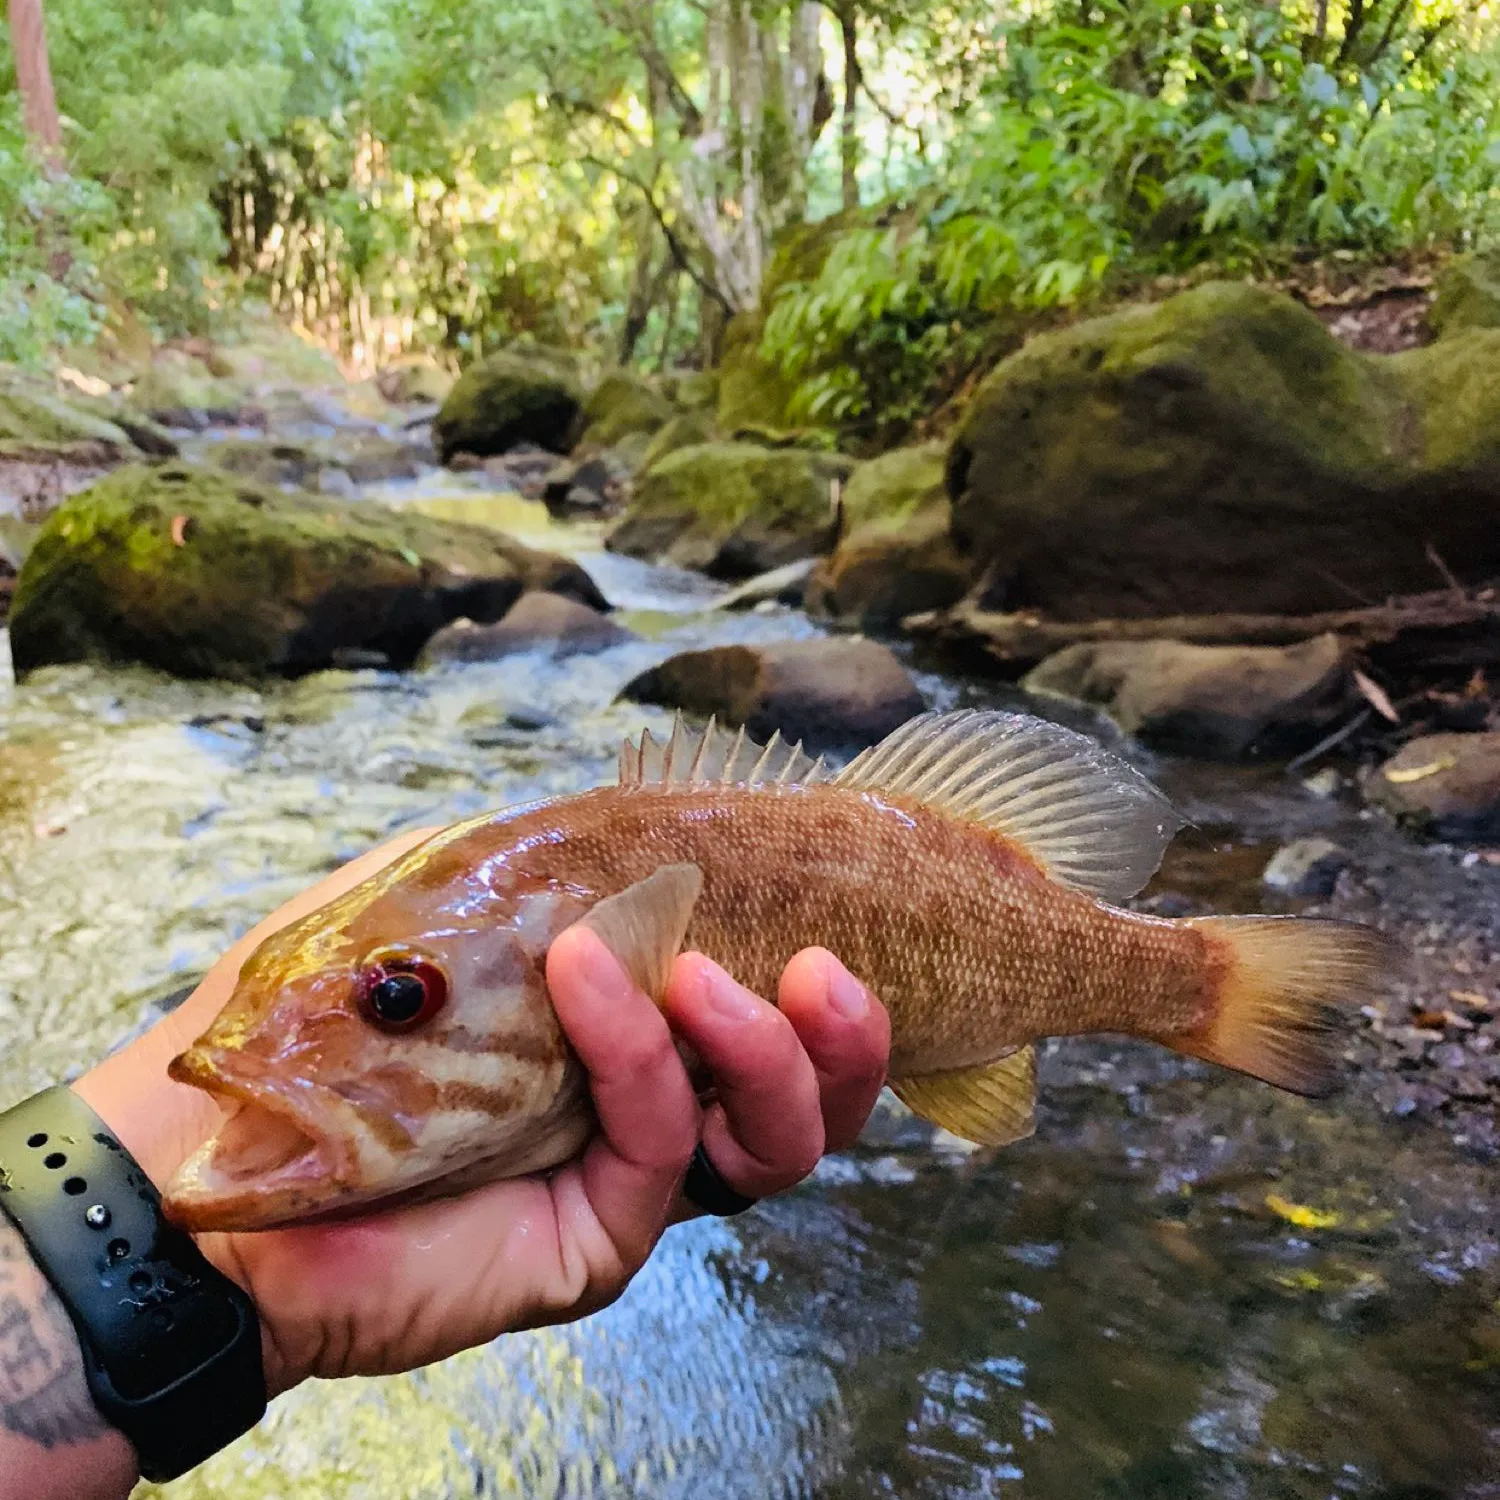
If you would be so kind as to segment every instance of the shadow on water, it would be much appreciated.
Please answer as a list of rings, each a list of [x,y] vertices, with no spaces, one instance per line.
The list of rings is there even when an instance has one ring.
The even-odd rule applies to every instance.
[[[264,1427],[172,1488],[183,1497],[406,1500],[453,1496],[977,1497],[1448,1500],[1500,1496],[1500,1280],[1493,1170],[1434,1127],[1392,1122],[1363,1093],[1315,1107],[1128,1045],[1050,1047],[1038,1138],[999,1155],[968,1155],[890,1107],[851,1156],[827,1163],[808,1187],[732,1225],[685,1226],[618,1305],[579,1327],[514,1337],[407,1378],[306,1387],[282,1399]],[[256,918],[327,869],[394,832],[605,780],[621,736],[665,716],[611,701],[627,677],[683,646],[807,633],[801,616],[704,614],[714,589],[687,575],[589,552],[584,558],[643,639],[560,668],[540,657],[412,674],[332,673],[261,688],[175,683],[141,671],[50,670],[0,699],[0,1104],[83,1067],[151,1017],[149,998],[202,968]],[[1260,866],[1276,839],[1354,815],[1312,804],[1265,776],[1166,767],[1198,825],[1163,878],[1188,904],[1253,905]],[[1457,881],[1392,843],[1387,866]],[[927,678],[923,686],[947,704],[975,690]],[[1423,891],[1388,886],[1422,919]],[[1449,915],[1479,898],[1452,885]]]

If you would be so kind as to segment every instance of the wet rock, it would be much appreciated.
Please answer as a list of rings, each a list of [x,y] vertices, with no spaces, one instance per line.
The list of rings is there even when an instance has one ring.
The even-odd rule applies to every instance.
[[[833,554],[820,565],[808,589],[808,607],[813,613],[870,628],[890,627],[909,614],[951,606],[965,594],[972,580],[972,569],[956,548],[950,534],[951,511],[943,481],[944,449],[939,443],[895,450],[856,467],[843,493],[844,531]]]
[[[797,450],[770,450],[748,443],[711,443],[683,449],[659,461],[638,478],[627,513],[608,538],[609,549],[633,556],[665,559],[724,578],[745,578],[818,553],[831,544],[835,530],[834,482],[847,476],[850,462],[837,456]]]
[[[554,591],[596,607],[608,607],[587,574],[572,561],[526,548],[495,531],[371,505],[279,491],[213,471],[175,464],[153,469],[129,466],[65,502],[43,526],[20,572],[10,625],[13,662],[19,676],[46,664],[84,660],[136,660],[182,676],[248,677],[268,673],[301,674],[329,665],[350,651],[375,652],[396,666],[409,664],[434,631],[455,617],[499,620],[526,588]]]
[[[1206,647],[1171,641],[1085,643],[1073,646],[1046,659],[1022,681],[1028,691],[1052,693],[1103,707],[1123,729],[1154,745],[1200,755],[1226,757],[1288,749],[1311,741],[1339,712],[1348,699],[1345,650],[1335,636],[1327,635],[1289,647]]]
[[[1444,838],[1500,840],[1500,732],[1465,734],[1437,734],[1414,738],[1380,767],[1370,769],[1361,780],[1366,799],[1419,830]]]
[[[570,358],[560,352],[533,346],[500,352],[467,369],[452,388],[433,423],[433,439],[444,464],[459,452],[485,456],[504,453],[525,442],[559,452],[565,449],[583,400],[583,387]]]
[[[579,517],[599,518],[615,513],[626,500],[633,472],[632,467],[613,450],[607,450],[581,460],[566,459],[546,474],[541,496],[550,515],[560,519]]]
[[[1325,898],[1333,893],[1339,876],[1351,861],[1348,853],[1330,840],[1320,837],[1310,837],[1293,841],[1279,849],[1269,862],[1262,876],[1263,883],[1269,888],[1286,895],[1302,897]]]
[[[926,707],[909,673],[885,646],[855,637],[755,646],[739,645],[682,653],[630,681],[621,695],[635,701],[679,708],[694,715],[717,715],[722,723],[744,726],[752,736],[765,740],[778,730],[786,739],[804,741],[811,746],[872,745]]]
[[[1434,300],[1428,315],[1428,325],[1442,337],[1475,328],[1500,328],[1500,249],[1455,256],[1448,264],[1436,282]]]
[[[1320,800],[1332,800],[1341,794],[1346,784],[1344,776],[1334,767],[1326,767],[1303,780],[1302,787],[1312,796]]]
[[[575,425],[577,444],[585,453],[616,445],[632,434],[654,434],[672,418],[674,411],[670,402],[643,377],[626,370],[615,370],[604,376],[585,400]]]
[[[431,358],[414,356],[393,363],[380,370],[375,378],[376,388],[385,400],[395,405],[442,405],[456,380],[450,372]]]
[[[1339,345],[1311,312],[1279,294],[1244,284],[1210,283],[1153,306],[1139,306],[1039,336],[1001,363],[975,394],[950,453],[947,472],[958,545],[993,575],[986,606],[1010,611],[1039,610],[1063,621],[1221,612],[1295,614],[1346,608],[1352,596],[1376,599],[1433,587],[1432,548],[1468,581],[1500,571],[1500,529],[1492,523],[1500,493],[1500,329],[1472,329],[1396,356],[1365,355]]]
[[[558,657],[597,652],[637,637],[596,610],[558,594],[531,592],[523,594],[498,623],[478,624],[466,618],[453,621],[434,634],[422,654],[425,662],[463,662],[490,661],[523,651],[544,650]]]

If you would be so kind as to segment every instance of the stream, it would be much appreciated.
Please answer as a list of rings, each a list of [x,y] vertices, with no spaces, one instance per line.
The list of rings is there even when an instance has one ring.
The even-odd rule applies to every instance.
[[[311,1384],[279,1399],[262,1427],[162,1493],[191,1500],[429,1500],[456,1496],[601,1497],[828,1497],[1188,1500],[1473,1500],[1500,1496],[1500,1202],[1492,1156],[1465,1128],[1392,1113],[1363,1074],[1341,1098],[1312,1104],[1132,1043],[1077,1042],[1045,1049],[1039,1134],[1007,1151],[972,1153],[887,1104],[853,1153],[826,1161],[808,1185],[735,1221],[677,1228],[620,1303],[580,1325],[508,1338],[407,1377]],[[541,506],[437,474],[375,497],[500,524],[524,541],[577,555],[641,640],[557,664],[538,654],[408,673],[330,672],[261,687],[177,682],[140,669],[52,668],[17,689],[0,667],[0,1107],[82,1068],[133,1033],[256,919],[341,862],[400,831],[609,779],[620,739],[666,714],[612,701],[621,683],[677,649],[813,633],[815,626],[790,609],[736,616],[711,609],[719,585],[603,552],[590,531],[552,526]],[[1152,889],[1189,909],[1267,906],[1257,874],[1277,842],[1310,831],[1335,831],[1356,859],[1338,914],[1377,918],[1419,948],[1416,985],[1494,987],[1500,870],[1412,842],[1339,800],[1320,802],[1274,770],[1151,764],[1195,823]],[[1005,701],[997,689],[924,671],[918,681],[934,706]]]

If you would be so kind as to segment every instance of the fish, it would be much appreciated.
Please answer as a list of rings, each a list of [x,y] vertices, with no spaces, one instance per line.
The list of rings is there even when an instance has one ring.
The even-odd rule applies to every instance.
[[[225,1122],[182,1166],[163,1199],[170,1218],[190,1230],[252,1230],[368,1209],[554,1168],[578,1155],[597,1129],[585,1076],[548,999],[543,965],[552,940],[579,920],[593,928],[644,992],[661,1003],[674,957],[686,947],[709,955],[756,993],[774,996],[784,964],[806,946],[827,947],[885,1003],[892,1024],[888,1084],[915,1114],[980,1146],[1007,1146],[1035,1130],[1036,1043],[1046,1037],[1105,1032],[1140,1038],[1303,1095],[1323,1096],[1338,1082],[1337,1014],[1366,997],[1393,967],[1398,948],[1376,929],[1330,919],[1253,915],[1168,919],[1121,906],[1150,880],[1182,820],[1148,778],[1090,737],[1023,714],[967,710],[918,716],[838,770],[775,737],[763,747],[713,724],[693,731],[679,718],[664,744],[646,732],[622,746],[616,784],[473,817],[438,833],[327,905],[266,938],[244,964],[223,1010],[168,1070],[225,1106]]]

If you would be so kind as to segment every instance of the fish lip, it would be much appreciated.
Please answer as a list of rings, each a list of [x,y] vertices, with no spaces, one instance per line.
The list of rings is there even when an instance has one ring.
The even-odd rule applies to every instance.
[[[291,1087],[258,1073],[254,1064],[241,1053],[232,1053],[198,1044],[174,1058],[168,1066],[169,1075],[180,1082],[198,1087],[216,1100],[259,1109],[286,1122],[306,1136],[320,1166],[336,1180],[346,1180],[355,1164],[352,1143],[342,1140],[328,1128],[327,1107],[337,1102],[337,1095],[315,1085],[298,1084]]]

